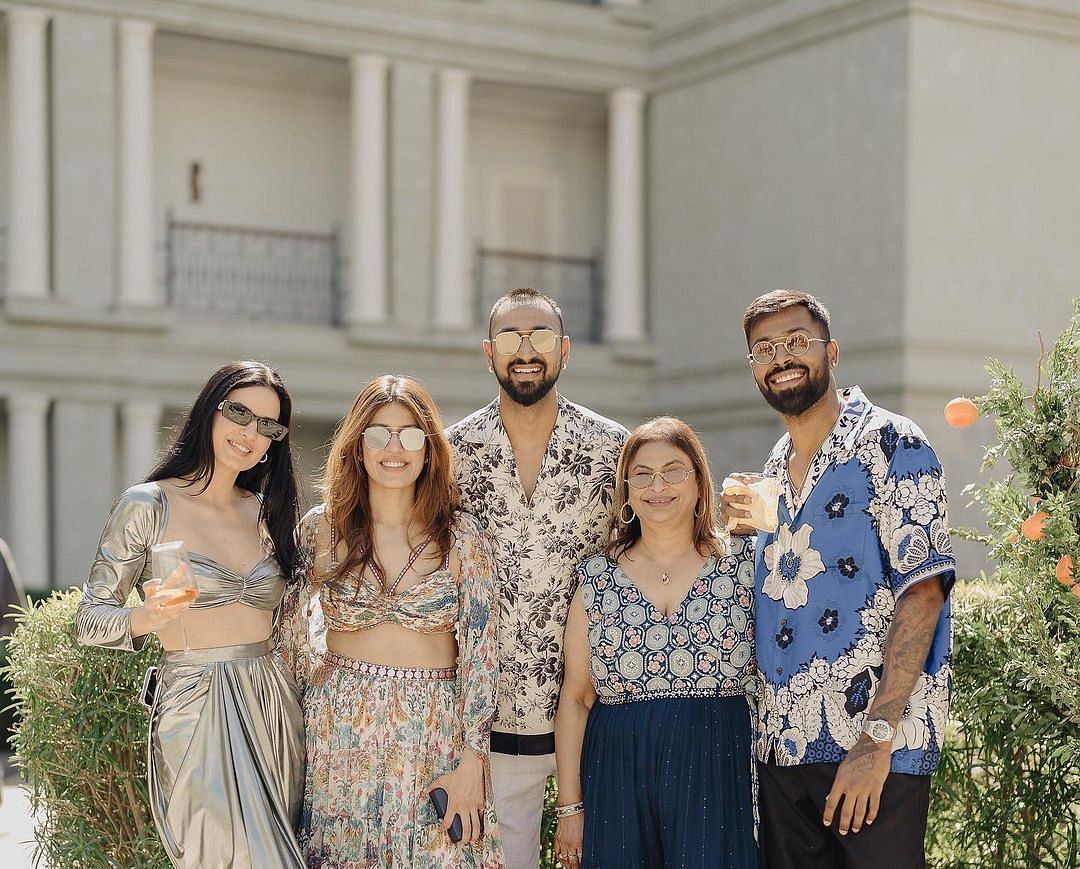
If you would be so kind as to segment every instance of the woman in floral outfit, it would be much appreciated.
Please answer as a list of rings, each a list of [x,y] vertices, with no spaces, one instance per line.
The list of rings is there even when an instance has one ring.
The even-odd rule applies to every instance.
[[[500,869],[503,861],[489,783],[488,753],[496,687],[494,566],[489,544],[473,517],[460,512],[448,447],[435,404],[423,387],[409,378],[387,375],[367,383],[334,436],[323,481],[324,503],[310,511],[299,526],[303,582],[288,600],[282,652],[302,686],[308,763],[300,839],[309,868],[384,867]],[[325,648],[315,648],[309,628],[313,600],[320,603],[325,624]],[[436,787],[445,790],[448,805],[441,823],[429,795]],[[448,832],[457,815],[462,839],[455,843]]]

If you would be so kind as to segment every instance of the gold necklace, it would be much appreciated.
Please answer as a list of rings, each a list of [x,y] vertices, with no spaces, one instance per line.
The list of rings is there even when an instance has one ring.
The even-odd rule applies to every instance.
[[[639,543],[642,549],[650,560],[662,571],[658,581],[665,585],[669,584],[671,579],[670,572],[686,555],[690,550],[688,550],[677,556],[671,563],[667,571],[665,570],[658,560],[652,554],[644,542],[639,537]],[[696,551],[696,546],[692,551]]]

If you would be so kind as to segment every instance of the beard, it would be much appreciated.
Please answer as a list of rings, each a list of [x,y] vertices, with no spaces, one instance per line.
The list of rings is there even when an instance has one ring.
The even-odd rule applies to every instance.
[[[831,387],[831,376],[827,366],[823,366],[816,371],[805,365],[791,365],[781,371],[770,373],[770,378],[782,373],[800,368],[806,372],[806,378],[798,387],[785,389],[779,392],[774,391],[767,383],[758,385],[759,390],[767,402],[782,415],[790,417],[797,417],[815,405]]]
[[[551,375],[547,376],[547,365],[541,360],[526,363],[521,360],[515,360],[507,366],[505,375],[496,371],[496,378],[502,388],[512,401],[524,407],[530,407],[544,398],[551,390],[555,386],[561,372],[561,368],[557,366]],[[518,383],[514,382],[509,370],[516,365],[541,365],[542,378],[534,382]]]

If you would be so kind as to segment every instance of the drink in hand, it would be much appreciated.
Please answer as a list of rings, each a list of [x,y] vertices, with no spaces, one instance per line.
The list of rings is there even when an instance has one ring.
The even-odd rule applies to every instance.
[[[191,602],[198,596],[198,589],[188,554],[182,541],[173,541],[152,546],[153,573],[163,581],[154,596],[162,599],[165,606]],[[190,651],[182,616],[179,619],[185,652]]]
[[[778,504],[780,492],[780,484],[778,478],[757,473],[740,473],[730,475],[723,480],[722,488],[724,495],[748,495],[751,499],[750,504],[741,507],[751,514],[750,519],[731,517],[727,523],[727,529],[731,530],[739,524],[748,524],[760,530],[770,533],[775,531],[778,525]]]

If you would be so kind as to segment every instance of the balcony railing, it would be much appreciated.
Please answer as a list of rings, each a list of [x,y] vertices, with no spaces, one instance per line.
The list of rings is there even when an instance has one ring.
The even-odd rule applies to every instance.
[[[225,317],[332,325],[340,321],[340,263],[337,233],[321,234],[180,221],[168,218],[164,274],[168,303],[179,310]]]
[[[547,293],[558,301],[562,309],[567,333],[576,338],[591,342],[601,342],[603,333],[602,282],[600,257],[560,256],[519,251],[478,248],[475,261],[476,307],[477,321],[485,326],[491,307],[498,298],[512,288],[530,287]]]

